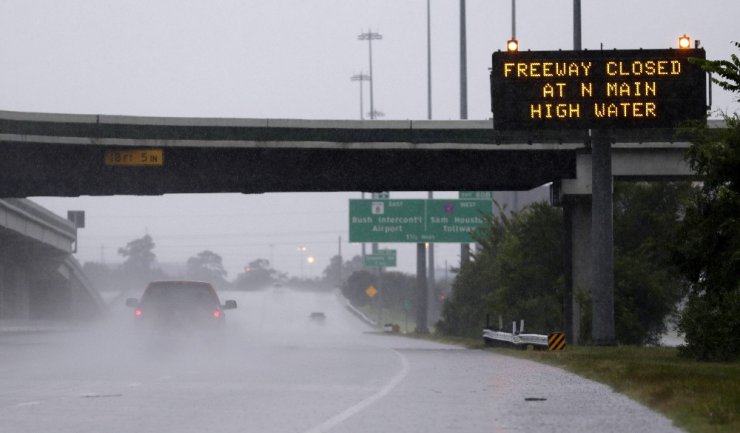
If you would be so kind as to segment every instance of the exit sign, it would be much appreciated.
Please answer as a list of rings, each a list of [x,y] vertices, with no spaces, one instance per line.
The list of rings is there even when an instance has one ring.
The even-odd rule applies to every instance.
[[[491,88],[494,129],[499,130],[618,128],[668,128],[677,126],[684,121],[706,118],[706,74],[699,66],[689,62],[690,58],[705,58],[704,49],[680,49],[652,50],[555,51],[497,52],[492,54]]]

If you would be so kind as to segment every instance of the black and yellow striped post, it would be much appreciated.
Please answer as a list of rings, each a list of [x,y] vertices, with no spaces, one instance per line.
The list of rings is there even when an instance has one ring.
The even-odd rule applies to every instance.
[[[556,333],[552,333],[548,335],[548,349],[551,351],[557,351],[565,349],[566,345],[565,332],[558,332]]]

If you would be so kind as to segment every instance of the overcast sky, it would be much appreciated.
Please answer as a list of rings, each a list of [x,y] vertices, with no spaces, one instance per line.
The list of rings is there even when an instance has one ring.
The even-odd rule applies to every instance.
[[[385,119],[426,119],[426,0],[86,0],[0,0],[0,109],[16,111],[164,116],[336,119],[359,118],[359,87],[349,77],[368,68],[367,42],[357,41],[358,34],[371,28],[384,37],[373,45],[375,108],[385,113]],[[85,209],[89,226],[79,232],[79,260],[120,261],[116,249],[147,232],[153,236],[159,261],[182,261],[206,248],[222,254],[231,277],[255,257],[271,258],[277,268],[298,275],[317,275],[337,249],[337,237],[347,238],[347,199],[360,193],[319,194],[207,195],[194,196],[73,198],[36,198],[40,203],[63,215],[69,209]],[[684,33],[701,40],[709,59],[726,59],[734,51],[730,41],[739,40],[740,0],[620,0],[582,0],[584,49],[675,48],[678,36]],[[467,0],[469,119],[486,119],[491,117],[488,69],[492,52],[503,48],[511,33],[511,0]],[[433,118],[459,119],[459,0],[432,0],[432,54]],[[523,49],[542,50],[572,49],[572,0],[518,0],[517,5],[517,36]],[[733,112],[740,108],[731,95],[715,87],[713,108]],[[457,263],[458,246],[441,247],[437,265]],[[400,269],[414,270],[413,246],[400,246]],[[318,263],[304,266],[297,246],[303,244]],[[344,252],[357,253],[360,247],[344,244]],[[407,193],[394,196],[423,197],[425,193]],[[454,192],[437,194],[454,198]]]

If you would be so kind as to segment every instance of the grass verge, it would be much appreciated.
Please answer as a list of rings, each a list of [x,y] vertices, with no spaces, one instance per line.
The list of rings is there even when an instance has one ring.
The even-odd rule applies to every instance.
[[[629,346],[609,347],[570,346],[565,351],[557,352],[508,349],[486,349],[500,354],[518,357],[552,365],[605,384],[671,419],[676,425],[692,433],[740,433],[740,363],[718,363],[700,362],[678,357],[677,348],[657,347],[635,347]],[[479,341],[469,339],[441,338],[431,337],[437,341],[462,345],[473,348],[483,347]]]

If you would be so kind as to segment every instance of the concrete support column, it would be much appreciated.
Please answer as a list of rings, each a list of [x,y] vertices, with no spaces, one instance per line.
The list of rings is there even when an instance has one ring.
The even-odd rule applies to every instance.
[[[614,302],[614,266],[613,243],[613,204],[612,199],[613,187],[610,138],[606,131],[594,130],[592,140],[592,261],[592,275],[593,279],[592,292],[592,342],[596,345],[615,345]]]
[[[417,246],[417,280],[416,288],[417,296],[416,333],[423,334],[429,333],[429,330],[427,326],[427,291],[428,293],[426,270],[426,251],[425,244],[419,243]]]
[[[567,203],[563,203],[564,250],[563,258],[564,278],[563,309],[563,323],[562,328],[566,335],[566,342],[569,344],[574,344],[573,329],[573,308],[574,300],[573,296],[572,253],[572,211],[571,206]]]
[[[570,318],[572,322],[572,336],[568,336],[571,344],[578,344],[581,332],[580,318],[581,314],[580,306],[577,300],[579,293],[589,293],[591,284],[591,203],[587,196],[574,198],[567,205],[570,209],[570,238],[565,241],[570,243],[571,265],[571,277],[572,289],[570,294],[572,309]]]

